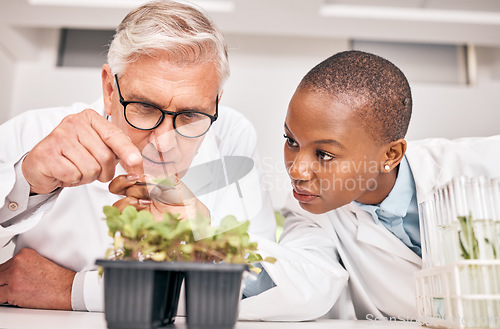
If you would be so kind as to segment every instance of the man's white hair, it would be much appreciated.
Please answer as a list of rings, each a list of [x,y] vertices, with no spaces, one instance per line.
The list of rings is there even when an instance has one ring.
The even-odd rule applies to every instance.
[[[208,16],[199,9],[190,4],[167,0],[149,2],[130,12],[123,20],[118,27],[109,48],[108,55],[108,63],[113,73],[119,75],[124,72],[127,64],[135,61],[143,55],[154,57],[167,55],[170,60],[179,65],[189,65],[207,62],[215,62],[220,79],[219,84],[219,90],[229,76],[229,67],[226,43],[221,33]]]

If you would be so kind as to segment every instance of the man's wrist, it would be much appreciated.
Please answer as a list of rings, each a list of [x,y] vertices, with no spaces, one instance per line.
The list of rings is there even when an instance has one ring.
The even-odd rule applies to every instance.
[[[54,193],[60,191],[58,190],[62,189],[62,187],[59,187],[50,192],[44,195],[50,195]],[[29,196],[35,196],[40,195],[39,193],[31,192],[31,188],[30,191]]]

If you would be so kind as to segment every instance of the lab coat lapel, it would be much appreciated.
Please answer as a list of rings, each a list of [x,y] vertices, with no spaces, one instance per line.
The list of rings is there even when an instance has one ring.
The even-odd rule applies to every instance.
[[[416,264],[421,264],[421,258],[417,255],[381,224],[377,224],[373,219],[370,214],[353,204],[350,205],[350,206],[358,222],[358,227],[356,236],[357,240],[371,245],[384,251],[394,254],[399,257]]]
[[[409,144],[408,152],[406,154],[414,179],[416,187],[417,199],[418,204],[419,204],[425,201],[432,200],[435,187],[438,186],[443,177],[443,172],[441,167],[433,157],[423,153],[422,147],[418,145]]]
[[[418,265],[422,265],[422,259],[417,255],[382,225],[375,222],[369,213],[366,212],[352,203],[350,206],[358,221],[357,239],[363,242],[374,246],[385,251],[392,253],[402,258]],[[433,198],[433,193],[435,188],[444,177],[441,166],[432,156],[422,156],[422,152],[426,152],[419,143],[410,143],[407,154],[406,154],[414,179],[416,186],[417,200],[418,204]]]
[[[426,148],[430,147],[424,141],[412,142],[408,143],[408,150],[406,154],[415,183],[417,190],[417,204],[434,199],[434,192],[435,188],[449,181],[454,175],[450,172],[445,172],[436,157],[442,157],[446,155],[431,152]]]

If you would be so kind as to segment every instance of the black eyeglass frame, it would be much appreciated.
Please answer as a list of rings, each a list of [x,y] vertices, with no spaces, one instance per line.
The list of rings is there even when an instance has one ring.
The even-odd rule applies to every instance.
[[[197,111],[190,110],[186,111],[175,112],[164,110],[154,105],[145,102],[137,101],[125,101],[122,96],[118,80],[117,74],[114,75],[118,93],[119,97],[119,102],[123,107],[124,113],[124,117],[127,123],[131,126],[136,129],[145,131],[152,130],[158,127],[164,120],[166,115],[172,116],[172,120],[175,131],[182,136],[188,138],[197,138],[202,136],[207,133],[213,123],[217,120],[218,116],[218,93],[216,99],[216,111],[214,115],[210,115],[206,113]],[[130,104],[141,104],[152,107],[160,111],[162,115],[156,124],[151,128],[140,128],[132,124],[128,119],[126,113],[126,107]],[[208,117],[211,121],[209,126],[205,132],[196,136],[187,136],[179,132],[176,126],[176,116],[187,113],[191,113],[200,114]]]

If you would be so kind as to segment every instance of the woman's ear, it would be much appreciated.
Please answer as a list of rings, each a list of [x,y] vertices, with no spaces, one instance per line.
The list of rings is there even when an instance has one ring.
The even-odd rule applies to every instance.
[[[112,73],[111,69],[108,64],[104,64],[102,68],[101,79],[102,77],[102,84],[103,98],[105,110],[106,115],[110,116],[111,114],[113,93],[114,91],[114,77]]]
[[[399,165],[403,158],[407,148],[407,144],[406,140],[402,139],[397,140],[392,142],[388,144],[386,149],[385,156],[385,160],[383,164],[383,172],[390,172]]]

